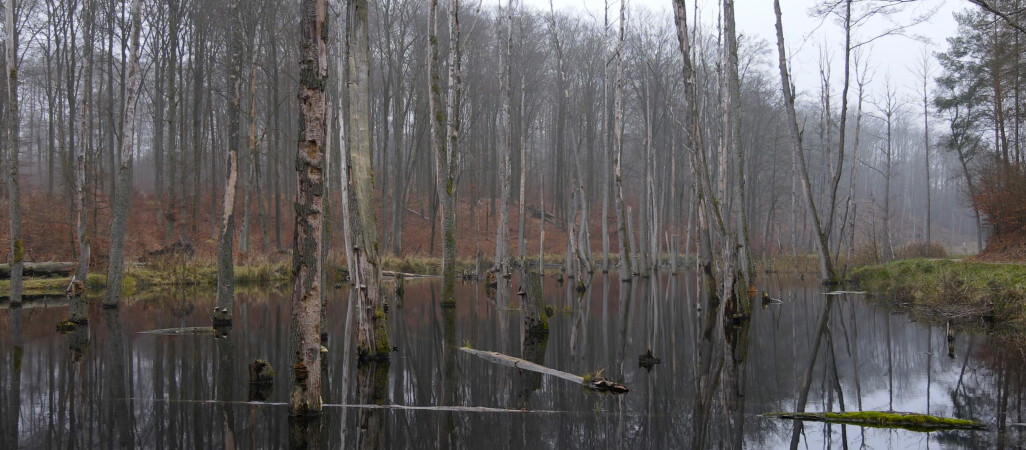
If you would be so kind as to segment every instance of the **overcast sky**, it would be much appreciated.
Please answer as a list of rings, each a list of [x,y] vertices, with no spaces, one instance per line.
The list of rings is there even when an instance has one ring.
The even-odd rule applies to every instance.
[[[926,39],[928,43],[907,37],[891,36],[879,39],[868,45],[870,70],[873,75],[873,82],[870,88],[872,94],[882,92],[884,80],[889,76],[893,85],[903,95],[910,95],[916,80],[912,70],[926,47],[932,52],[946,49],[946,39],[956,31],[956,23],[951,14],[971,6],[966,0],[924,0],[912,4],[903,14],[890,19],[877,17],[853,39],[867,39],[892,26],[891,22],[904,23],[914,16],[923,14],[927,9],[937,8],[930,20],[908,30],[907,34]],[[809,10],[820,0],[781,0],[785,37],[789,50],[792,54],[793,75],[799,91],[806,94],[818,95],[820,51],[825,47],[832,57],[833,64],[834,91],[839,91],[842,59],[843,33],[836,21],[810,16]],[[736,0],[736,24],[740,34],[758,36],[775,46],[773,0]],[[553,0],[556,10],[575,10],[601,17],[604,0]],[[672,12],[670,0],[627,0],[629,8],[640,7],[669,16]],[[699,0],[701,20],[712,26],[718,15],[718,0]],[[530,7],[547,10],[549,6],[548,0],[522,0]],[[615,17],[618,0],[609,0]],[[498,0],[484,0],[489,4]]]

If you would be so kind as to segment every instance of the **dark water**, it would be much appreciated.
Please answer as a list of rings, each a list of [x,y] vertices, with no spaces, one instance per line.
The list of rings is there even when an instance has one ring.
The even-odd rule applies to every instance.
[[[390,338],[395,347],[390,363],[361,368],[343,353],[346,292],[332,292],[327,321],[329,337],[324,393],[325,413],[320,422],[305,425],[310,444],[327,448],[809,448],[1016,448],[1025,444],[1022,431],[1024,356],[1020,349],[1003,346],[983,335],[960,335],[949,345],[944,329],[911,322],[907,316],[888,312],[856,295],[826,297],[818,285],[775,278],[763,283],[785,303],[756,310],[748,328],[725,327],[697,308],[694,278],[663,276],[626,285],[597,276],[583,298],[546,279],[545,302],[553,306],[548,338],[525,337],[517,290],[490,295],[481,285],[460,286],[456,311],[439,308],[437,281],[408,282],[405,298],[390,307]],[[0,304],[0,448],[289,448],[290,428],[287,412],[289,344],[287,292],[238,295],[235,326],[226,339],[215,339],[211,334],[170,336],[139,333],[147,330],[208,325],[213,295],[168,296],[159,300],[127,301],[115,311],[88,304],[88,325],[62,335],[54,330],[71,313],[67,301],[35,302],[14,310]],[[896,410],[975,419],[987,423],[990,430],[929,433],[796,422],[760,417],[765,412],[794,410],[809,374],[807,410]],[[526,358],[555,369],[581,374],[601,369],[606,377],[623,382],[631,391],[621,396],[596,393],[564,380],[501,366],[457,350],[464,345]],[[268,360],[279,373],[270,392],[252,391],[248,385],[248,364],[258,357]],[[638,367],[637,358],[649,348],[663,361],[650,371]]]

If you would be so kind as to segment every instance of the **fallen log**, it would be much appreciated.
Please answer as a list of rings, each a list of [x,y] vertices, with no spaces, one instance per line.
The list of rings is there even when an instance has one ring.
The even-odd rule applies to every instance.
[[[927,432],[945,430],[979,430],[986,429],[986,425],[972,420],[948,418],[916,413],[884,411],[858,411],[856,412],[783,412],[762,414],[766,417],[774,417],[785,419],[843,424],[881,428],[898,428],[912,431]]]
[[[74,271],[76,267],[76,263],[70,262],[24,262],[23,275],[27,277],[53,277],[70,276]],[[0,264],[0,279],[9,279],[11,274],[10,264]]]
[[[621,384],[613,382],[600,376],[592,376],[584,377],[550,368],[519,358],[495,352],[478,350],[462,347],[460,351],[479,357],[488,361],[507,366],[552,376],[576,383],[587,388],[601,392],[607,392],[615,394],[622,394],[628,392],[627,388]]]
[[[404,278],[440,278],[440,275],[421,274],[401,272],[395,271],[382,271],[381,273],[383,277],[393,277],[400,276]]]

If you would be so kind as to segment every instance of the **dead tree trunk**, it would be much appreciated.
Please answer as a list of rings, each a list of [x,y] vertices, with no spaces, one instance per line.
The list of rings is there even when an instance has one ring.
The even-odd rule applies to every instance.
[[[141,0],[133,0],[131,10],[131,23],[127,86],[125,97],[120,154],[120,162],[117,172],[117,182],[112,216],[107,284],[107,295],[103,306],[116,307],[120,300],[121,282],[123,271],[124,249],[127,215],[131,199],[131,180],[132,160],[137,104],[141,84],[139,62],[141,23]]]
[[[76,223],[76,237],[79,248],[79,255],[75,279],[85,282],[87,275],[91,250],[87,227],[86,194],[86,158],[89,151],[91,114],[94,54],[92,48],[94,37],[94,0],[83,0],[84,42],[83,48],[85,60],[85,64],[83,68],[83,96],[79,127],[79,145],[74,156],[74,179],[75,185],[74,212]]]
[[[686,8],[683,0],[674,0],[673,5],[679,48],[682,55],[685,91],[688,98],[687,110],[690,124],[688,136],[689,156],[695,181],[695,189],[697,208],[698,236],[697,236],[699,259],[697,263],[701,272],[709,310],[718,307],[720,299],[713,267],[712,240],[709,224],[714,219],[722,232],[724,228],[718,209],[718,203],[713,196],[713,191],[705,156],[694,67],[692,61],[692,51],[687,23]]]
[[[459,0],[452,0],[449,13],[450,41],[449,68],[449,88],[446,105],[442,105],[438,45],[437,27],[438,13],[438,0],[431,0],[429,15],[429,50],[428,67],[430,84],[429,91],[429,105],[433,119],[431,129],[432,143],[436,172],[436,186],[442,215],[442,275],[443,279],[442,304],[448,306],[455,306],[455,275],[456,271],[455,234],[455,212],[456,174],[458,167],[459,99],[460,83],[459,29],[458,14]]]
[[[10,305],[21,305],[22,283],[22,276],[24,253],[20,230],[20,187],[19,183],[20,117],[18,98],[18,31],[16,27],[16,9],[14,0],[6,0],[5,8],[7,37],[6,42],[6,53],[8,93],[7,137],[8,157],[8,191],[11,263],[12,267],[10,287]]]
[[[738,291],[746,289],[754,275],[754,269],[751,257],[751,247],[748,231],[748,223],[746,203],[745,153],[741,144],[740,85],[738,59],[738,47],[734,17],[734,0],[723,0],[724,15],[725,65],[727,88],[725,113],[728,126],[726,132],[728,148],[732,148],[735,156],[737,182],[732,203],[737,214],[736,235],[736,252],[738,259],[734,267],[739,273],[727,275],[739,277],[740,283],[736,285],[734,298],[738,301],[737,312],[746,315],[750,314],[750,303],[747,296]]]
[[[778,62],[785,107],[787,115],[787,124],[791,136],[794,154],[800,169],[800,175],[808,213],[813,221],[816,244],[819,255],[821,277],[825,283],[836,283],[837,275],[830,254],[827,236],[819,217],[815,204],[809,173],[802,146],[802,138],[799,131],[794,103],[795,97],[792,88],[787,64],[780,5],[779,0],[774,0],[774,7],[776,19],[776,30],[778,57]]]
[[[221,223],[218,236],[217,255],[217,298],[211,321],[216,326],[230,326],[232,322],[234,291],[234,253],[235,215],[234,211],[239,173],[240,122],[239,118],[242,89],[242,46],[243,36],[241,20],[241,0],[233,0],[230,5],[230,33],[228,45],[229,60],[228,77],[228,85],[229,95],[227,108],[228,120],[228,149],[226,169],[226,181],[223,196]]]
[[[378,255],[377,221],[375,214],[371,151],[370,108],[370,48],[368,30],[368,0],[351,0],[349,4],[350,48],[348,60],[349,86],[349,177],[349,223],[352,235],[351,242],[356,270],[353,289],[358,290],[358,344],[357,348],[361,359],[387,359],[390,351],[386,327],[386,321],[381,299],[380,270]]]
[[[513,135],[512,130],[512,73],[511,66],[512,44],[512,0],[507,5],[507,28],[504,73],[501,83],[503,92],[502,97],[502,153],[499,165],[500,192],[499,216],[496,228],[496,245],[494,267],[500,275],[508,274],[509,212],[512,179],[511,168],[512,146]]]
[[[621,281],[631,281],[632,267],[623,194],[622,177],[623,117],[623,46],[626,34],[626,2],[621,2],[620,13],[620,20],[616,53],[616,77],[614,99],[614,129],[613,172],[615,189],[614,197],[617,220],[619,259],[619,273]]]
[[[320,348],[321,306],[320,292],[322,288],[320,243],[323,218],[323,174],[326,106],[325,83],[327,77],[326,30],[327,0],[304,0],[301,5],[301,55],[298,93],[300,104],[300,131],[296,159],[298,190],[296,201],[295,231],[293,243],[292,306],[291,332],[294,354],[291,370],[291,391],[289,399],[289,411],[292,416],[320,414],[322,407],[321,391],[322,359]]]

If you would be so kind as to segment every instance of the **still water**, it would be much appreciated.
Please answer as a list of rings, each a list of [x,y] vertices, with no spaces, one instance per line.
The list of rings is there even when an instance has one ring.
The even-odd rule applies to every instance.
[[[922,324],[873,304],[860,295],[825,296],[817,284],[785,278],[763,279],[763,286],[784,303],[755,309],[749,327],[730,327],[708,319],[709,308],[697,308],[694,277],[663,275],[626,284],[598,275],[583,296],[546,278],[543,299],[552,307],[547,338],[525,336],[517,280],[496,293],[477,283],[459,286],[456,310],[440,308],[438,280],[408,281],[405,296],[389,305],[390,339],[395,348],[389,363],[362,367],[344,353],[346,291],[331,292],[326,325],[328,333],[323,419],[314,426],[314,446],[329,448],[464,448],[468,449],[569,448],[1016,448],[1026,445],[1022,429],[1024,354],[983,334],[959,334],[950,343],[944,328]],[[117,310],[103,310],[96,301],[86,306],[89,324],[61,334],[55,328],[76,307],[65,300],[34,301],[13,310],[0,302],[0,448],[289,448],[291,439],[288,416],[289,312],[287,292],[267,291],[237,295],[234,327],[224,339],[208,334],[163,335],[143,333],[148,330],[208,326],[214,294],[183,294],[143,300],[126,299]],[[803,391],[807,391],[807,411],[895,410],[979,420],[990,426],[987,431],[919,432],[791,421],[762,417],[763,412],[794,411]],[[501,352],[574,374],[597,372],[628,387],[631,392],[618,396],[593,392],[565,380],[495,364],[458,350],[462,346]],[[278,372],[271,390],[248,386],[248,365],[256,358],[267,359]],[[649,370],[639,367],[637,357],[650,349],[662,362]]]

